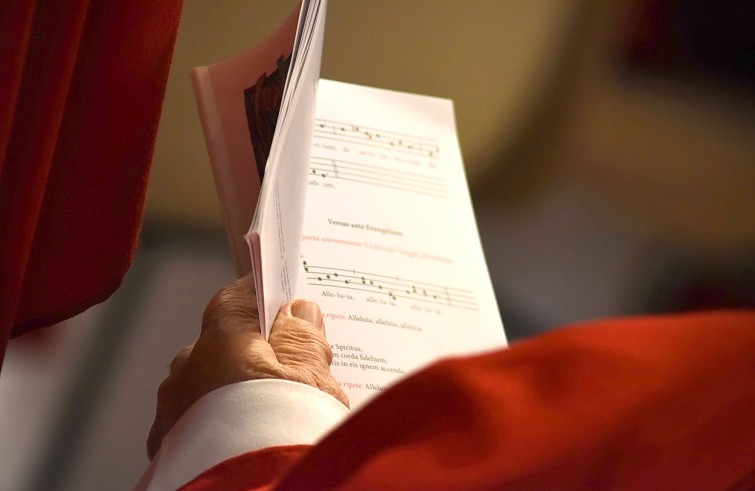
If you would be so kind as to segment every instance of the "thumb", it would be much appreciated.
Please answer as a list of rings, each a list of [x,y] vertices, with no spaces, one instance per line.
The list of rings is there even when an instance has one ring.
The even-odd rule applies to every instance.
[[[272,327],[268,341],[288,380],[307,384],[317,388],[334,397],[347,407],[349,406],[348,398],[330,372],[330,366],[332,359],[332,351],[325,338],[322,314],[318,306],[305,300],[297,300],[283,305]]]
[[[279,362],[284,366],[318,370],[324,368],[328,369],[332,359],[332,353],[324,335],[324,325],[321,312],[317,304],[304,300],[297,300],[287,303],[282,306],[274,323],[268,340]]]

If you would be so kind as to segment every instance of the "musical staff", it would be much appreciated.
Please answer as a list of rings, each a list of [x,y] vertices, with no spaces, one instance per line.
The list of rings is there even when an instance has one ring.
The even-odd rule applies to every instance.
[[[312,156],[310,163],[310,175],[322,179],[337,179],[382,187],[436,197],[447,197],[447,191],[445,181],[441,178],[408,171],[350,161],[330,159]]]
[[[347,269],[312,265],[303,260],[302,265],[309,285],[359,291],[380,295],[395,301],[401,299],[469,310],[478,310],[474,291],[393,276],[389,276],[352,269]]]
[[[314,137],[329,140],[333,140],[351,144],[360,144],[386,150],[435,159],[439,159],[439,147],[435,139],[383,130],[353,124],[321,119],[316,119],[314,127]]]

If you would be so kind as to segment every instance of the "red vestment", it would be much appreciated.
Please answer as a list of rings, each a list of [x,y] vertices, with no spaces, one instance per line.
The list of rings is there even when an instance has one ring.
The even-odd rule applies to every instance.
[[[118,287],[131,262],[137,244],[148,172],[183,0],[75,0],[57,1],[5,1],[0,8],[0,213],[0,366],[9,338],[70,317],[107,298]]]
[[[606,489],[755,489],[755,311],[707,313],[599,321],[557,330],[492,354],[443,361],[396,385],[357,413],[316,446],[275,447],[252,452],[224,462],[195,478],[182,490],[331,489],[361,490],[376,489],[462,490],[467,489],[563,490]]]

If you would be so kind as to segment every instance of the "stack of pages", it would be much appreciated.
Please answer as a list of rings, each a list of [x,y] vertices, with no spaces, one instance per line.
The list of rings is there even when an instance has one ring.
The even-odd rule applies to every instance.
[[[506,341],[478,234],[456,133],[452,101],[319,79],[326,1],[306,1],[266,42],[235,58],[193,71],[192,78],[229,238],[239,274],[254,271],[263,333],[266,337],[281,303],[300,297],[317,302],[324,313],[327,337],[334,353],[332,371],[356,408],[401,377],[440,358],[502,347]]]

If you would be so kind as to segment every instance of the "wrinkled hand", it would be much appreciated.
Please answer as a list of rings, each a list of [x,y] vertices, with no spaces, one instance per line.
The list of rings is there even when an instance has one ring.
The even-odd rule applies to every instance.
[[[303,300],[297,300],[283,304],[272,327],[268,342],[264,341],[260,331],[255,292],[251,276],[246,276],[221,289],[209,303],[204,312],[200,337],[194,344],[183,349],[172,361],[169,374],[158,389],[156,415],[147,442],[148,455],[151,461],[160,446],[163,438],[185,411],[202,396],[217,388],[241,381],[263,379],[282,379],[306,384],[321,389],[348,406],[348,399],[329,371],[333,353],[325,339],[322,315],[317,304]]]

